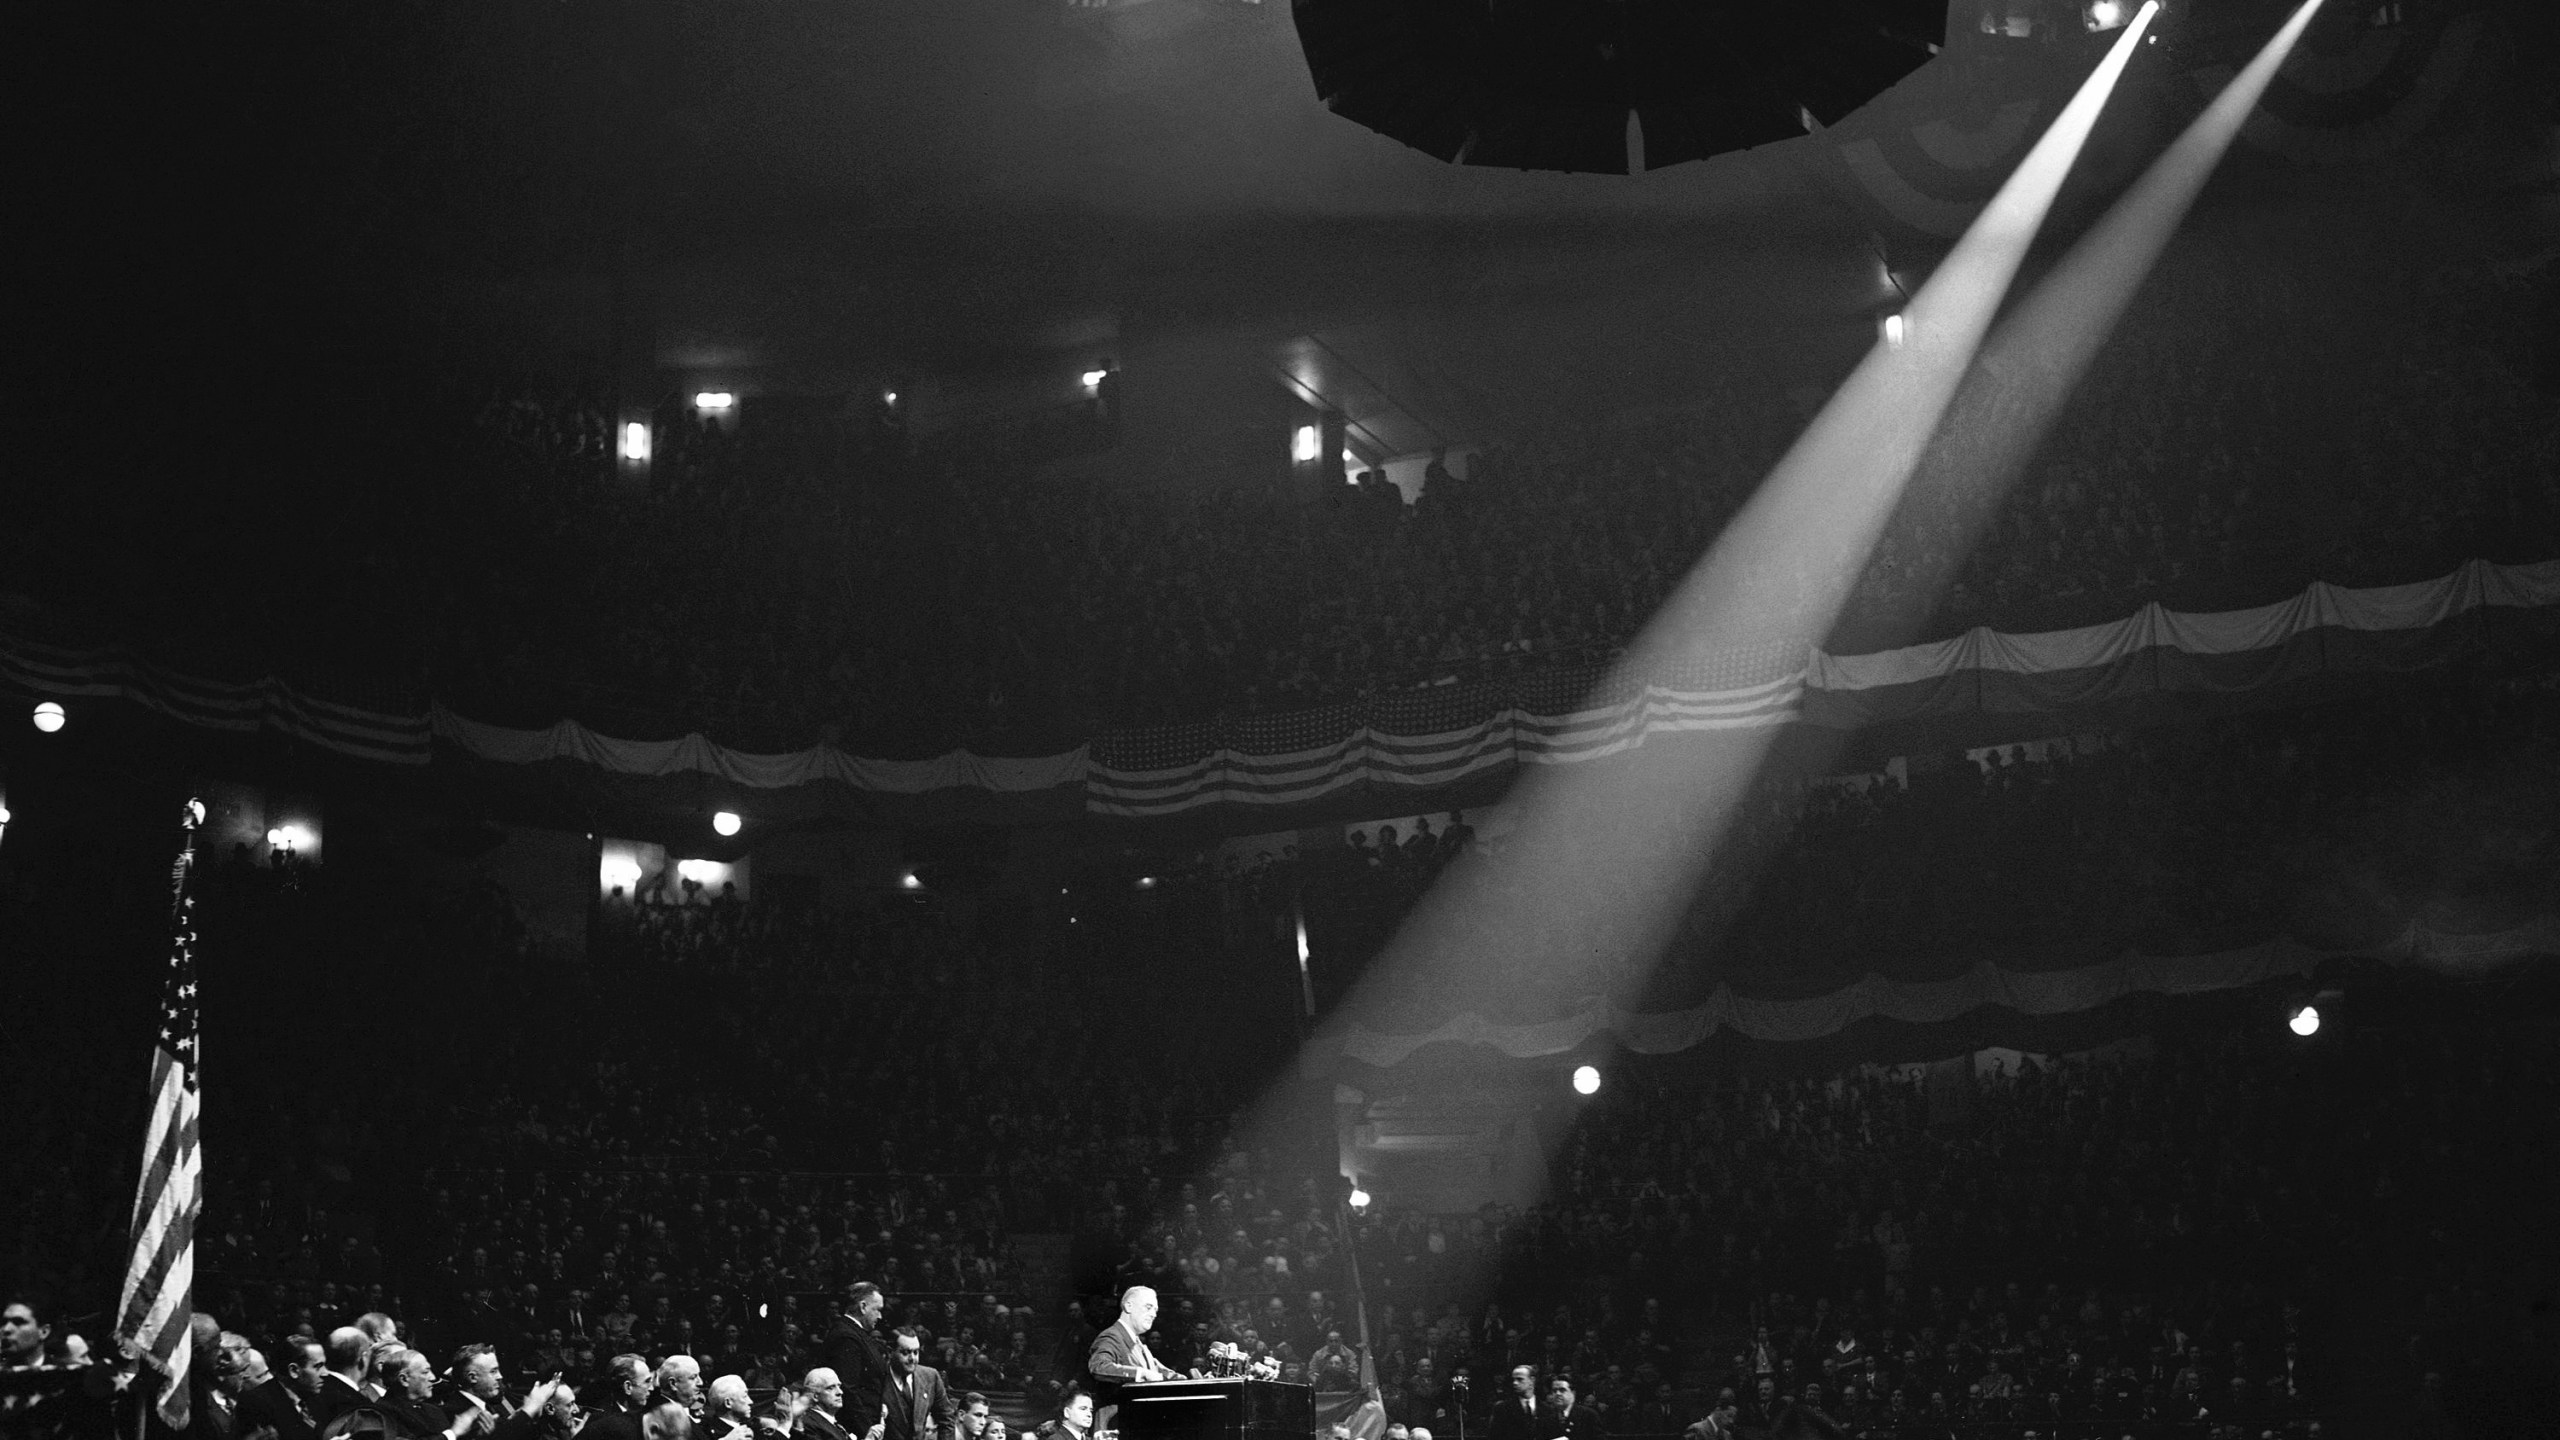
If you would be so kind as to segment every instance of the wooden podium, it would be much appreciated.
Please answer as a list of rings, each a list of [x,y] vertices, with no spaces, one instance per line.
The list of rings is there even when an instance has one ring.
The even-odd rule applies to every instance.
[[[1212,1378],[1127,1385],[1118,1396],[1115,1425],[1123,1440],[1309,1440],[1314,1432],[1313,1390],[1310,1385],[1238,1378]]]

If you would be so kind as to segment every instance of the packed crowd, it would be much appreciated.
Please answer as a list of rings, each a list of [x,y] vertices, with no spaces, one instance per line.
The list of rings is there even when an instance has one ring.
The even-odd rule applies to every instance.
[[[1313,879],[1277,866],[995,914],[797,912],[713,895],[612,902],[595,969],[536,966],[495,891],[419,896],[350,859],[317,872],[218,866],[205,879],[207,964],[233,981],[207,1018],[227,1057],[207,1115],[212,1190],[199,1236],[205,1305],[266,1352],[369,1311],[398,1315],[431,1349],[492,1342],[515,1373],[598,1377],[616,1354],[684,1354],[762,1390],[803,1372],[847,1282],[876,1279],[954,1383],[1044,1403],[1119,1286],[1144,1280],[1168,1295],[1159,1350],[1183,1365],[1226,1343],[1338,1393],[1361,1330],[1347,1297],[1366,1291],[1373,1362],[1393,1418],[1442,1434],[1452,1409],[1493,1405],[1519,1363],[1575,1386],[1588,1430],[1655,1435],[1687,1427],[1732,1389],[1739,1425],[1773,1423],[1780,1396],[1866,1434],[2000,1434],[2235,1418],[2303,1433],[2365,1380],[2477,1410],[2519,1377],[2486,1363],[2551,1260],[2527,1235],[2552,1179],[2499,1117],[2536,1113],[2554,1097],[2546,1052],[2496,1036],[2361,1035],[2307,1054],[2268,1045],[2264,1017],[2163,1026],[2159,1055],[1986,1077],[1954,1116],[1903,1077],[1858,1070],[1819,1083],[1751,1081],[1675,1058],[1622,1067],[1553,1165],[1549,1201],[1529,1211],[1434,1217],[1381,1206],[1341,1227],[1318,1157],[1237,1149],[1241,1117],[1290,1048],[1216,959],[1217,906],[1304,893],[1321,930],[1334,888],[1406,902],[1454,857],[1496,851],[1461,817],[1335,851]],[[1896,847],[1842,852],[1859,825],[1907,823],[2030,867],[2093,813],[2212,874],[2225,860],[2208,834],[2126,823],[2135,796],[2199,787],[2233,815],[2255,815],[2249,775],[2290,777],[2300,807],[2363,808],[2362,775],[2419,795],[2461,790],[2452,756],[2512,766],[2518,741],[2551,738],[2548,693],[2490,680],[2319,715],[2243,718],[1948,773],[1964,783],[1818,787],[1799,865],[1882,863]],[[45,1077],[7,1180],[32,1200],[13,1237],[14,1272],[93,1292],[112,1281],[121,1157],[70,1137],[126,1132],[140,1054],[54,1041],[37,1025],[9,1041]],[[2479,852],[2424,846],[2424,885],[2442,898],[2511,899],[2516,862],[2503,821],[2478,829]],[[365,1037],[379,1081],[360,1095],[301,1081],[351,1034]],[[91,944],[25,885],[11,895],[13,933]],[[96,966],[50,974],[100,1012]],[[2382,820],[2400,843],[2421,831],[2397,808]],[[419,993],[410,979],[431,955],[445,979]],[[2377,855],[2368,882],[2410,856]]]
[[[2559,867],[2534,798],[2560,786],[2560,681],[2529,670],[2441,677],[2348,705],[2236,714],[2182,724],[1905,756],[1847,776],[1773,764],[1697,869],[1705,878],[1664,956],[1539,963],[1485,984],[1486,945],[1439,947],[1464,959],[1467,975],[1444,974],[1419,953],[1367,997],[1384,1029],[1429,1029],[1460,1002],[1511,1020],[1567,1014],[1597,992],[1638,1010],[1696,1005],[1719,985],[1768,997],[1829,993],[1869,973],[1939,976],[1982,959],[2029,970],[2092,964],[2127,953],[2193,956],[2285,937],[2337,948],[2385,943],[2417,920],[2467,934],[2497,933],[2560,909]],[[1290,920],[1304,916],[1319,995],[1329,1006],[1360,977],[1425,891],[1440,880],[1483,902],[1452,907],[1460,917],[1494,914],[1493,894],[1523,883],[1511,835],[1480,839],[1463,813],[1351,834],[1342,846],[1291,845],[1228,861],[1218,874],[1226,905],[1248,918],[1235,929],[1266,947],[1293,942]],[[1566,907],[1540,957],[1573,955],[1577,907]],[[1627,881],[1592,872],[1577,878],[1585,891]],[[1591,902],[1633,905],[1633,893]]]
[[[718,425],[678,408],[661,415],[646,481],[618,484],[604,395],[574,387],[474,380],[417,403],[416,482],[340,494],[274,518],[290,548],[334,558],[299,577],[293,623],[252,624],[221,596],[150,614],[171,646],[296,670],[329,623],[364,624],[380,669],[469,713],[534,724],[567,710],[635,734],[687,723],[759,750],[830,739],[872,753],[933,754],[955,743],[1054,749],[1109,727],[1272,710],[1487,671],[1588,661],[1622,645],[1735,512],[1807,413],[1785,389],[1742,379],[1679,409],[1481,439],[1465,461],[1439,467],[1410,507],[1351,490],[1315,506],[1268,491],[1161,492],[1120,482],[1103,463],[1060,475],[956,450],[906,454],[881,443],[871,415],[778,414],[755,403]],[[2014,488],[1985,500],[1960,439],[2011,424],[1996,378],[1967,387],[1949,424],[1948,461],[1926,466],[1851,597],[1833,648],[1854,651],[1983,624],[2016,630],[2113,620],[2151,599],[2187,609],[2263,603],[2316,579],[2362,585],[2428,578],[2474,557],[2527,562],[2560,553],[2560,518],[2547,477],[2560,467],[2560,419],[2528,380],[2527,311],[2492,278],[2449,267],[2410,296],[2326,306],[2278,264],[2181,252],[2169,256]],[[103,624],[137,601],[65,576],[41,591]]]

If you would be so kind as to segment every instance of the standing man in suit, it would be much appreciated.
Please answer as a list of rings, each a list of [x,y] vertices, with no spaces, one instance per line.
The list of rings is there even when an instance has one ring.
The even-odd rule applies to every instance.
[[[886,1440],[955,1440],[956,1426],[952,1397],[939,1370],[922,1364],[922,1336],[914,1327],[902,1327],[894,1332],[895,1347],[892,1353],[892,1376],[886,1398]]]
[[[1141,1338],[1155,1324],[1159,1303],[1155,1290],[1145,1286],[1133,1286],[1123,1293],[1119,1317],[1095,1337],[1087,1354],[1086,1369],[1098,1406],[1096,1427],[1110,1429],[1121,1391],[1128,1385],[1181,1378],[1176,1372],[1159,1362]]]
[[[884,1413],[884,1398],[890,1378],[890,1362],[876,1327],[887,1306],[879,1286],[866,1281],[849,1286],[844,1308],[828,1331],[827,1355],[844,1388],[839,1424],[859,1440],[878,1440]]]
[[[1549,1381],[1546,1414],[1542,1422],[1545,1440],[1606,1440],[1605,1424],[1596,1404],[1578,1402],[1572,1380],[1559,1373]]]
[[[1546,1421],[1537,1401],[1536,1376],[1534,1366],[1520,1363],[1509,1371],[1509,1393],[1494,1407],[1487,1430],[1487,1440],[1552,1440],[1552,1432],[1546,1429]]]

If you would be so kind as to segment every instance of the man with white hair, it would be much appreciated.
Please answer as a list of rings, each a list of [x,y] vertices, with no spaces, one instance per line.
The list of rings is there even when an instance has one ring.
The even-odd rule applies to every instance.
[[[806,1440],[851,1440],[840,1419],[845,1392],[842,1380],[832,1368],[820,1366],[807,1372],[801,1385],[808,1399],[807,1409],[800,1415],[800,1428]]]
[[[733,1374],[718,1377],[710,1383],[705,1416],[699,1430],[702,1440],[753,1440],[754,1434],[752,1407],[747,1385],[742,1377]]]
[[[658,1367],[656,1388],[641,1419],[642,1440],[691,1440],[702,1404],[702,1379],[699,1364],[691,1356],[670,1354]]]
[[[452,1415],[434,1402],[437,1375],[432,1362],[425,1354],[404,1347],[383,1359],[386,1392],[372,1404],[397,1423],[408,1440],[467,1440],[477,1432],[494,1426],[491,1413],[475,1406],[464,1406],[461,1415]]]

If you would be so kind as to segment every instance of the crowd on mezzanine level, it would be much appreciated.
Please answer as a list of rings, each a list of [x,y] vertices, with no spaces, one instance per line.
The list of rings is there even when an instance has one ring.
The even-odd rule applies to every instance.
[[[1792,439],[1804,412],[1778,388],[1738,383],[1680,410],[1490,441],[1454,476],[1443,466],[1411,507],[1379,480],[1314,508],[1273,495],[1172,495],[1083,479],[938,463],[890,478],[862,459],[829,462],[805,432],[676,422],[660,449],[673,473],[647,504],[605,504],[561,472],[596,470],[599,421],[577,405],[497,410],[524,466],[500,513],[523,504],[577,563],[511,578],[455,571],[434,668],[498,692],[561,675],[628,693],[675,690],[737,711],[829,716],[845,736],[907,704],[979,734],[1040,716],[1073,716],[1087,728],[1283,708],[1465,672],[1605,657],[1650,615]],[[1981,624],[2024,630],[2111,620],[2151,599],[2195,609],[2262,603],[2316,579],[2367,585],[2428,577],[2470,558],[2539,559],[2560,543],[2560,511],[2544,478],[2560,466],[2560,419],[2495,342],[2503,317],[2494,281],[2437,275],[2425,314],[2360,313],[2361,336],[2305,311],[2288,278],[2192,264],[2165,267],[1979,538],[1969,543],[1953,521],[1971,476],[1950,465],[1926,470],[1850,598],[1834,644],[1851,651]],[[1956,437],[2017,423],[2001,385],[1968,387],[1948,425]]]
[[[669,412],[644,486],[616,487],[606,396],[569,385],[450,383],[445,397],[421,400],[413,459],[436,479],[273,503],[279,543],[331,559],[301,567],[289,614],[252,589],[147,610],[65,574],[37,588],[66,614],[91,614],[171,658],[267,645],[288,675],[348,661],[292,649],[331,616],[363,616],[373,659],[468,714],[536,724],[567,710],[633,731],[687,723],[754,749],[791,749],[831,737],[851,749],[911,756],[962,743],[1047,750],[1109,728],[1287,708],[1468,674],[1596,660],[1622,645],[1724,525],[1800,428],[1807,409],[1781,386],[1743,378],[1677,409],[1480,440],[1406,506],[1383,484],[1346,489],[1322,505],[1262,492],[1138,487],[1100,465],[1067,476],[943,452],[901,458],[870,442],[865,421],[768,423],[747,414],[733,429]],[[1985,624],[2015,630],[2112,621],[2151,599],[2188,610],[2265,603],[2316,579],[2363,585],[2427,578],[2471,558],[2529,562],[2560,554],[2560,417],[2529,380],[2529,312],[2492,277],[2450,267],[2394,293],[2329,305],[2276,263],[2172,253],[1976,542],[1950,528],[1969,475],[1933,467],[1881,541],[1832,641],[1849,651]],[[1968,387],[1948,424],[1956,436],[2012,424],[1997,384]]]
[[[2560,870],[2534,798],[2560,783],[2560,688],[2548,672],[2441,675],[2356,701],[1981,748],[1978,760],[1952,752],[1904,757],[1888,770],[1843,777],[1772,768],[1756,783],[1715,850],[1697,860],[1704,878],[1660,966],[1535,967],[1492,984],[1471,970],[1463,987],[1420,960],[1395,968],[1369,1001],[1388,1028],[1426,1029],[1446,1018],[1447,996],[1498,997],[1491,1013],[1512,1020],[1568,1014],[1597,992],[1644,1010],[1697,1004],[1719,983],[1765,998],[1827,993],[1871,972],[1940,975],[1982,959],[2034,969],[2091,964],[2127,953],[2186,955],[2241,948],[2282,935],[2333,948],[2382,944],[2417,919],[2458,934],[2505,931],[2560,906],[2549,877]],[[1441,881],[1486,898],[1526,883],[1508,837],[1481,839],[1462,812],[1400,836],[1391,825],[1331,848],[1286,847],[1224,864],[1218,882],[1241,933],[1270,948],[1304,915],[1318,992],[1328,1006],[1350,987],[1425,891]],[[1616,876],[1583,874],[1574,904],[1557,908],[1559,955],[1581,906],[1636,903],[1605,892]],[[1455,945],[1471,967],[1508,947]],[[1483,903],[1452,907],[1459,918],[1497,913]]]

